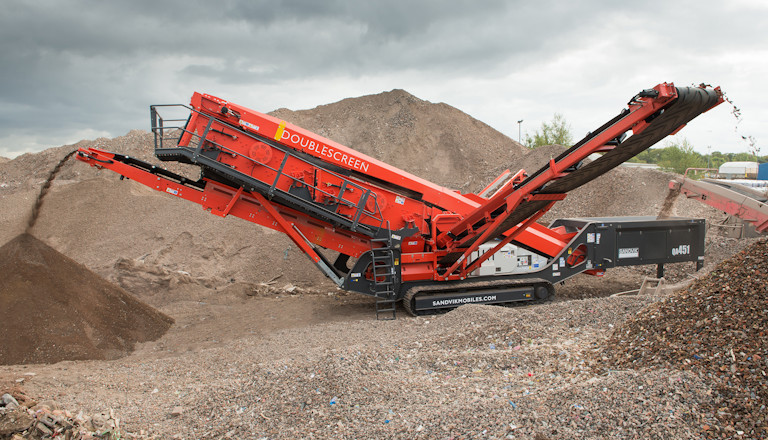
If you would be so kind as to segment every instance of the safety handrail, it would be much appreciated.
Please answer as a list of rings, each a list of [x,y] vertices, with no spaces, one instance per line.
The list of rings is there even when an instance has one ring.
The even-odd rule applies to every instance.
[[[290,179],[293,183],[305,186],[322,195],[336,206],[335,215],[348,216],[339,212],[339,207],[343,206],[356,210],[349,218],[352,223],[352,230],[356,229],[362,219],[369,219],[374,224],[363,223],[379,229],[383,226],[384,220],[375,192],[348,179],[343,176],[304,159],[287,148],[273,141],[259,137],[227,124],[227,128],[257,141],[266,143],[280,151],[284,154],[280,168],[274,168],[251,157],[227,147],[208,138],[214,120],[223,123],[208,115],[182,104],[163,104],[150,106],[152,124],[151,128],[155,139],[155,150],[163,150],[169,148],[164,146],[164,141],[174,140],[174,148],[184,148],[193,149],[198,156],[203,152],[203,148],[216,148],[228,154],[238,156],[258,165],[266,168],[276,173],[275,178],[265,196],[270,199],[276,190],[292,198],[299,198],[293,194],[276,188],[280,179],[285,178]],[[338,195],[329,192],[316,185],[311,184],[283,172],[283,168],[289,157],[308,164],[325,172],[340,180],[342,184]],[[190,118],[182,119],[176,118],[168,119],[161,116],[156,107],[179,107],[190,111]],[[193,113],[208,120],[202,135],[187,129],[187,124]],[[344,194],[356,190],[361,191],[361,196],[357,202],[343,198]],[[185,133],[191,135],[187,145],[179,144]],[[184,122],[184,125],[167,125],[168,122]],[[368,209],[368,200],[372,200],[371,205],[373,209]],[[317,204],[324,209],[329,208],[321,204]],[[177,130],[181,133],[176,138]]]

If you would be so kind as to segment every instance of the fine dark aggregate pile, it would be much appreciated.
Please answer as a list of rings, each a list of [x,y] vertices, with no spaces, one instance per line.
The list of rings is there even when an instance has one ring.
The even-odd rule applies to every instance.
[[[0,248],[0,335],[0,365],[58,362],[62,360],[113,359],[129,353],[136,343],[157,339],[167,331],[173,320],[134,298],[122,289],[99,277],[82,265],[61,254],[29,234],[21,234]]]

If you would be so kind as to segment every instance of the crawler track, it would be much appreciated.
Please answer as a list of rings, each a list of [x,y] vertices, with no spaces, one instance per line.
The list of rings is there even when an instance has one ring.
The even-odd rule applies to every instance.
[[[512,280],[508,279],[475,281],[469,280],[446,283],[417,285],[408,288],[403,297],[403,305],[406,311],[413,316],[433,314],[450,310],[459,306],[457,305],[448,306],[441,308],[435,308],[420,310],[416,308],[415,299],[421,295],[436,294],[448,295],[453,294],[457,297],[462,297],[468,294],[478,295],[488,290],[503,288],[533,287],[534,295],[532,299],[501,302],[479,302],[483,304],[489,304],[511,306],[538,304],[550,301],[554,296],[554,287],[545,279],[532,278],[521,280]]]

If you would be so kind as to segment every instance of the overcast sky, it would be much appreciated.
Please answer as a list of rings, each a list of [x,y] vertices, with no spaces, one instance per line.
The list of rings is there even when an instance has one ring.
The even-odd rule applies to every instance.
[[[296,110],[400,88],[431,102],[446,102],[516,139],[521,118],[523,132],[536,130],[556,112],[563,114],[577,139],[617,114],[637,91],[669,80],[679,86],[703,83],[720,85],[743,114],[739,125],[725,104],[696,119],[677,136],[687,138],[698,151],[738,152],[749,149],[740,136],[754,136],[762,154],[768,154],[768,85],[768,0],[618,2],[613,0],[560,1],[394,0],[385,1],[305,0],[283,1],[238,0],[112,1],[4,0],[0,20],[0,156],[9,157],[102,136],[115,137],[134,129],[149,130],[149,104],[188,102],[193,90],[212,94],[263,112],[285,107]]]

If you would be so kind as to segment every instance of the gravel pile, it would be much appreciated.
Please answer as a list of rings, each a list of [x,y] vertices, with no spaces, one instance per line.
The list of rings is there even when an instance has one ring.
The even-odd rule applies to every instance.
[[[462,191],[478,191],[493,180],[505,167],[519,169],[518,163],[529,150],[486,124],[447,104],[424,101],[403,90],[397,90],[353,98],[307,110],[293,111],[281,108],[270,114],[326,137],[386,163],[438,184]],[[504,168],[498,169],[498,164],[503,164]]]
[[[617,330],[607,342],[601,358],[604,368],[672,368],[695,372],[714,388],[712,399],[706,405],[707,410],[716,415],[715,423],[700,427],[706,438],[732,438],[737,435],[746,438],[765,438],[768,434],[768,382],[766,378],[768,367],[768,318],[765,313],[768,302],[768,243],[760,240],[732,258],[724,261],[713,271],[684,290],[644,310]]]
[[[84,266],[70,259],[28,234],[22,234],[0,247],[0,332],[0,365],[52,362],[80,359],[113,359],[129,353],[136,343],[159,339],[173,323],[173,319],[144,304],[120,288],[99,277]]]

